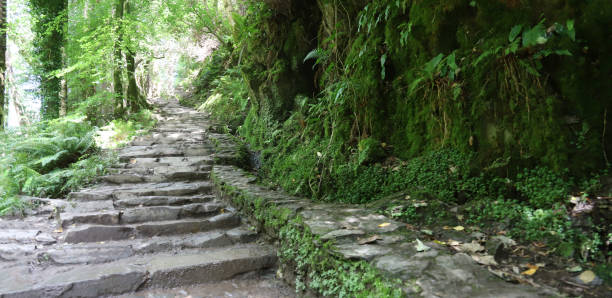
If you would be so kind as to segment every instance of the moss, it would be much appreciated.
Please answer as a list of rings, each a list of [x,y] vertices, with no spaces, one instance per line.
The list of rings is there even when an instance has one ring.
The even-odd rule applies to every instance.
[[[323,242],[316,236],[312,234],[301,218],[289,209],[278,206],[273,203],[268,203],[266,199],[259,197],[237,188],[222,183],[214,172],[211,177],[219,192],[225,197],[231,199],[234,205],[237,206],[257,223],[260,230],[280,242],[279,257],[283,269],[287,275],[295,277],[291,282],[295,283],[297,292],[302,294],[306,290],[325,296],[354,297],[402,297],[402,292],[398,287],[399,281],[387,279],[369,264],[363,261],[351,261],[343,259],[332,253],[331,247],[333,243],[329,241]]]

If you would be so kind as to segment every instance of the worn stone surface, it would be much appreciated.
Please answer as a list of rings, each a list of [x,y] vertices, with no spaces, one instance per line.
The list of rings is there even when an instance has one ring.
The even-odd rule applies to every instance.
[[[138,138],[117,152],[121,160],[100,183],[70,194],[67,200],[53,200],[41,198],[23,198],[41,207],[29,212],[29,217],[0,219],[0,297],[100,297],[124,294],[145,288],[181,286],[228,279],[238,274],[276,266],[276,253],[273,247],[257,244],[259,235],[243,221],[233,208],[214,197],[210,178],[214,157],[207,136],[208,118],[203,114],[178,106],[176,102],[161,103],[160,121],[152,133]]]
[[[545,297],[559,295],[554,289],[543,287],[537,288],[524,284],[511,284],[492,274],[486,267],[479,265],[468,255],[461,253],[454,254],[447,248],[433,242],[424,241],[424,245],[428,246],[427,250],[419,252],[415,246],[417,234],[406,229],[403,224],[360,206],[328,204],[318,203],[288,195],[281,192],[268,190],[261,186],[252,183],[252,175],[233,165],[215,165],[213,169],[214,182],[220,191],[231,189],[231,195],[239,196],[243,199],[252,200],[264,199],[268,204],[273,204],[279,207],[288,206],[300,206],[292,209],[294,216],[301,216],[305,225],[323,241],[332,241],[336,245],[331,246],[331,253],[347,260],[365,260],[381,271],[386,277],[403,279],[406,286],[402,289],[406,295],[429,297]],[[219,146],[236,146],[229,143],[219,142]]]

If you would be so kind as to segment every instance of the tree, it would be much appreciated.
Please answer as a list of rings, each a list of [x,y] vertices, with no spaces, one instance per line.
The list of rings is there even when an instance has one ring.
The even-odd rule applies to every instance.
[[[122,21],[124,14],[125,0],[115,0],[113,9],[115,22],[117,23],[117,39],[114,44],[113,59],[114,59],[113,78],[113,90],[115,98],[115,109],[114,111],[115,117],[121,117],[124,113],[124,96],[122,76],[123,57],[121,47],[123,40],[123,26]]]
[[[0,0],[0,131],[2,131],[4,127],[5,117],[5,100],[6,78],[5,80],[6,72],[6,61],[7,39],[7,0]]]
[[[41,114],[43,119],[53,119],[59,117],[61,101],[60,95],[61,89],[61,78],[52,75],[54,72],[63,68],[63,64],[62,49],[65,41],[64,26],[67,20],[67,0],[30,0],[29,3],[32,15],[36,18],[34,21],[33,29],[35,36],[33,43],[36,60],[34,67],[34,71],[40,81],[41,109]]]

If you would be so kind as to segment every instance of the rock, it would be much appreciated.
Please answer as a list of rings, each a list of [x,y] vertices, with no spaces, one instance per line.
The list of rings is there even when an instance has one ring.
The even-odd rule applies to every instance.
[[[361,259],[369,261],[375,257],[379,256],[384,255],[392,251],[391,247],[384,247],[386,246],[368,244],[364,245],[360,245],[356,243],[348,244],[340,245],[336,246],[334,250],[341,254],[346,258],[351,259]]]
[[[335,230],[328,233],[320,237],[321,240],[330,240],[334,239],[347,237],[360,236],[365,234],[365,232],[361,230],[343,229],[339,229],[341,230]]]
[[[51,235],[47,233],[42,233],[38,235],[37,235],[35,239],[38,242],[47,245],[53,244],[57,242],[57,240]]]
[[[508,237],[502,236],[494,236],[486,242],[486,250],[489,255],[493,255],[496,261],[499,262],[508,258],[511,251],[511,247],[516,245],[516,242],[512,239]]]

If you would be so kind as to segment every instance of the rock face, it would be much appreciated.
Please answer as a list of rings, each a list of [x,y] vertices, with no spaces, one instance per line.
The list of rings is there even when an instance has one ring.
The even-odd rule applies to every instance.
[[[215,159],[206,136],[209,122],[206,116],[172,102],[158,103],[162,119],[151,134],[138,138],[119,152],[120,164],[96,186],[70,194],[68,201],[44,200],[38,216],[12,220],[0,218],[0,297],[95,297],[124,294],[147,288],[179,287],[229,279],[239,274],[270,268],[276,266],[276,253],[273,247],[256,243],[258,236],[232,208],[213,195],[210,174]]]

